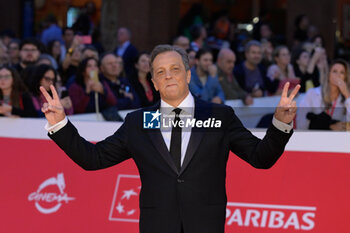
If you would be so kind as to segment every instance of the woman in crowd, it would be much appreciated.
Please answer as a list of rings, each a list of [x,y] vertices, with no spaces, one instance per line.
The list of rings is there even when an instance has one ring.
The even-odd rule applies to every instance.
[[[94,58],[86,58],[79,65],[75,81],[68,89],[70,96],[72,100],[75,113],[87,113],[94,112],[98,109],[99,111],[103,111],[109,107],[117,105],[116,99],[107,84],[106,81],[102,80],[100,81],[98,77],[99,69],[97,60]]]
[[[33,105],[32,100],[18,74],[16,70],[10,67],[6,66],[1,66],[0,69],[0,116],[9,116],[32,117],[37,117],[37,113]]]
[[[305,50],[301,49],[297,51],[296,52],[293,59],[294,60],[293,65],[295,74],[299,79],[300,77],[300,83],[301,87],[299,91],[300,93],[304,93],[305,92],[309,89],[320,85],[319,78],[319,74],[317,69],[314,69],[312,73],[309,72],[308,68],[310,64],[310,54]]]
[[[271,80],[279,80],[279,86],[276,92],[277,93],[270,93],[273,94],[279,95],[282,93],[282,89],[284,85],[286,82],[290,82],[290,88],[293,89],[296,85],[300,83],[300,79],[296,78],[295,74],[294,73],[293,67],[290,63],[291,59],[289,51],[287,47],[283,45],[276,47],[273,53],[273,56],[275,63],[268,68],[267,75]]]
[[[134,75],[132,75],[130,79],[131,83],[135,89],[136,92],[140,99],[141,108],[142,107],[144,107],[152,105],[160,99],[159,93],[156,91],[151,80],[150,67],[150,59],[149,54],[145,53],[140,53],[137,59],[136,59]]]
[[[305,96],[299,105],[298,109],[296,125],[298,129],[317,129],[340,130],[346,130],[346,122],[350,122],[350,71],[347,62],[341,59],[337,59],[331,64],[329,72],[325,79],[321,81],[321,86],[308,90]]]
[[[51,66],[44,64],[42,64],[35,68],[35,70],[31,79],[30,88],[31,93],[34,106],[37,112],[40,117],[44,117],[44,115],[41,110],[41,108],[46,101],[45,97],[44,97],[39,89],[40,86],[43,86],[50,94],[50,85],[56,85],[57,75],[55,69]],[[72,115],[73,113],[73,107],[72,102],[69,96],[67,96],[60,99],[63,106],[67,115]]]
[[[61,62],[61,42],[58,40],[53,40],[49,42],[47,48],[48,52],[55,60],[57,64],[60,64]]]

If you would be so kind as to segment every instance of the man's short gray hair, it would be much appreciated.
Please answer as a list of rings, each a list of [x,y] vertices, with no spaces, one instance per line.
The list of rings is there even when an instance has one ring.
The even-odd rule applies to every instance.
[[[259,41],[255,40],[250,40],[250,41],[246,43],[244,48],[245,52],[248,52],[250,49],[250,47],[255,46],[262,48],[261,47],[261,43]]]
[[[189,60],[188,55],[184,49],[179,47],[173,46],[167,44],[163,44],[161,45],[157,45],[153,50],[151,54],[150,65],[151,69],[151,73],[153,76],[153,62],[156,57],[160,54],[165,52],[169,52],[173,51],[178,53],[181,57],[186,71],[190,70]]]

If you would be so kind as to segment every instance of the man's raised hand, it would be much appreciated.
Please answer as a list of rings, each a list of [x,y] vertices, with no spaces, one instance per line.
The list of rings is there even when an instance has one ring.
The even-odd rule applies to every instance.
[[[293,90],[289,96],[288,95],[288,91],[290,83],[288,82],[284,85],[280,101],[275,111],[274,115],[276,119],[287,124],[291,123],[293,120],[296,114],[297,109],[296,102],[294,99],[298,92],[300,88],[300,85],[297,85]]]
[[[46,115],[45,116],[48,122],[51,126],[56,124],[64,119],[66,115],[65,114],[64,109],[60,101],[60,99],[53,85],[50,85],[50,87],[53,97],[51,97],[44,87],[40,86],[40,90],[44,96],[47,102],[43,104],[41,111]]]

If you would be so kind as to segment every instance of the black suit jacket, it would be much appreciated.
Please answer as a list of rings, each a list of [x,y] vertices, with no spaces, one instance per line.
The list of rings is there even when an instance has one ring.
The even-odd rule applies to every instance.
[[[124,69],[126,73],[127,76],[129,76],[135,68],[134,67],[135,62],[136,64],[136,60],[138,56],[138,51],[135,46],[130,43],[127,48],[126,48],[122,57],[123,59],[124,65]],[[118,46],[115,50],[116,55],[119,48]]]
[[[157,105],[128,114],[123,124],[113,135],[94,145],[81,138],[75,128],[70,122],[62,129],[50,136],[70,157],[74,161],[86,170],[94,170],[109,167],[130,158],[134,160],[139,170],[142,186],[140,197],[140,233],[181,233],[181,225],[186,233],[224,233],[226,206],[227,199],[225,186],[226,166],[230,150],[256,168],[270,168],[282,154],[291,134],[284,133],[272,126],[268,129],[265,137],[261,140],[252,135],[241,123],[234,113],[231,107],[209,103],[195,99],[195,118],[205,120],[209,117],[223,121],[220,129],[193,128],[181,171],[177,171],[159,129],[155,130],[143,129],[143,110],[154,111],[159,108],[159,102]]]

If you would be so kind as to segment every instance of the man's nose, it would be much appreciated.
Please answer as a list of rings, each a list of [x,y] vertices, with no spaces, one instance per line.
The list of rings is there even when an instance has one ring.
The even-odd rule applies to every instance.
[[[164,71],[167,73],[165,73],[166,75],[166,79],[171,79],[172,77],[172,72],[169,70]]]

